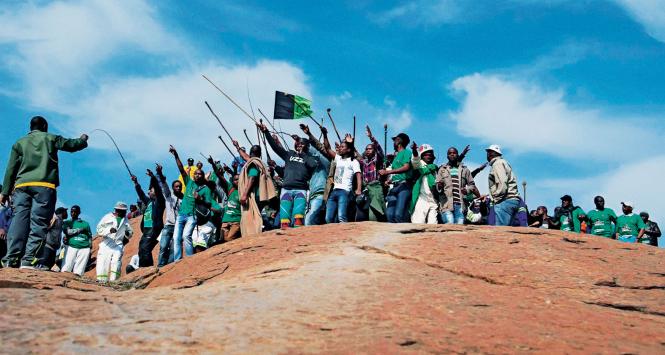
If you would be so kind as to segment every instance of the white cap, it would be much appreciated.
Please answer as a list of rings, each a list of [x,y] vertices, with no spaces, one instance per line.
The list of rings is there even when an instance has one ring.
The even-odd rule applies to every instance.
[[[429,151],[433,151],[434,150],[432,146],[428,144],[422,144],[418,150],[419,154],[419,156],[422,156],[422,154]]]
[[[128,209],[127,204],[121,201],[120,201],[116,203],[114,209],[119,210],[126,210]]]
[[[634,206],[634,204],[630,201],[624,201],[626,202],[621,202],[622,205],[627,206],[633,208]]]
[[[501,155],[502,155],[501,147],[499,145],[493,144],[486,148],[486,151],[493,151]]]

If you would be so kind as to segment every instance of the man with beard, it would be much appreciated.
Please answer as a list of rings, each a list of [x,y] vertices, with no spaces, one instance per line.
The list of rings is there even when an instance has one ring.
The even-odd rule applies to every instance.
[[[140,201],[146,205],[140,225],[142,236],[139,245],[139,267],[148,267],[154,265],[152,251],[158,242],[158,238],[164,226],[163,215],[166,203],[157,178],[149,168],[146,173],[150,178],[149,190],[147,196],[142,189],[136,176],[132,175],[131,179],[135,186],[136,191]]]
[[[379,176],[389,177],[392,185],[386,198],[387,203],[386,214],[389,223],[410,223],[409,205],[411,201],[412,191],[411,181],[412,175],[411,153],[407,148],[410,142],[409,136],[403,132],[392,138],[394,147],[396,154],[389,169],[383,169],[379,171]]]
[[[561,197],[561,206],[556,208],[553,223],[553,225],[559,228],[560,230],[565,231],[580,233],[581,229],[581,222],[585,217],[584,211],[579,207],[573,205],[573,201],[571,195],[565,195]]]
[[[304,218],[306,210],[306,198],[309,187],[309,182],[318,164],[308,153],[309,149],[309,143],[307,139],[300,138],[295,141],[294,146],[294,150],[287,150],[275,142],[274,138],[270,135],[267,127],[263,124],[256,124],[264,134],[268,143],[276,154],[282,158],[285,162],[283,183],[280,198],[280,223],[281,229],[295,228],[304,226]]]
[[[615,233],[617,216],[613,210],[605,207],[605,199],[601,196],[596,196],[594,199],[595,209],[588,212],[587,216],[587,220],[591,230],[590,234],[614,239]]]
[[[183,165],[175,148],[170,146],[169,151],[174,157],[180,173],[184,180],[185,192],[178,213],[174,230],[174,261],[182,260],[182,250],[184,246],[186,256],[190,256],[194,254],[194,247],[192,239],[192,235],[196,226],[206,224],[213,212],[217,213],[221,213],[221,208],[218,203],[214,200],[212,191],[209,187],[206,180],[203,172],[200,168],[195,170],[193,179],[187,175]]]
[[[619,216],[616,223],[616,238],[620,241],[628,243],[642,243],[649,244],[648,238],[643,239],[646,226],[643,219],[633,213],[634,203],[626,201],[621,203],[623,215]]]
[[[380,180],[379,171],[383,168],[384,160],[384,152],[380,144],[373,135],[369,126],[366,126],[366,133],[371,142],[366,148],[359,162],[361,167],[364,193],[363,203],[356,206],[356,221],[385,221],[386,217],[385,207],[385,199],[382,185]]]
[[[451,146],[447,152],[448,163],[444,164],[438,169],[437,178],[437,189],[439,192],[439,201],[442,220],[444,224],[464,224],[465,209],[464,198],[469,191],[479,198],[480,194],[475,184],[472,174],[468,168],[462,163],[457,148]]]
[[[661,232],[657,223],[649,220],[649,214],[646,212],[641,212],[640,215],[641,218],[645,224],[645,233],[648,238],[649,244],[653,246],[658,246],[658,239],[661,235]]]
[[[423,144],[419,149],[415,142],[413,142],[411,148],[413,156],[412,161],[414,180],[415,182],[413,187],[411,203],[410,204],[411,222],[422,224],[438,224],[438,205],[435,187],[436,177],[438,167],[434,164],[435,158],[434,149],[428,144]]]

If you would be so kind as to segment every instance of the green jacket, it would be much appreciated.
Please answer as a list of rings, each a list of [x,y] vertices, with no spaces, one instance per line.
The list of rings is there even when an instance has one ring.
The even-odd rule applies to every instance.
[[[41,131],[34,130],[24,137],[18,140],[12,147],[4,179],[2,194],[9,195],[15,188],[25,186],[41,186],[55,189],[59,184],[58,151],[74,152],[82,150],[88,146],[87,142],[81,139],[68,139]]]

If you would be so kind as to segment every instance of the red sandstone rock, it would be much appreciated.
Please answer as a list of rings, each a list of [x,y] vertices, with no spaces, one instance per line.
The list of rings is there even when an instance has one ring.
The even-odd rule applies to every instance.
[[[392,353],[396,352],[583,353],[663,353],[665,349],[665,251],[647,246],[622,244],[611,240],[568,233],[518,228],[406,225],[366,223],[302,228],[229,242],[163,268],[145,268],[125,277],[114,288],[98,286],[70,275],[0,269],[0,336],[3,352],[206,352],[341,352]],[[139,241],[138,234],[128,250]],[[126,259],[136,252],[125,252]]]

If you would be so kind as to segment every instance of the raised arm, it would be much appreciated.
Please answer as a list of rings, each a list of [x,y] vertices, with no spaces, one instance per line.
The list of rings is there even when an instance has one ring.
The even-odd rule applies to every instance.
[[[232,140],[232,143],[236,149],[240,157],[247,162],[248,161],[252,158],[243,150],[242,151],[238,141],[236,140]]]
[[[165,198],[162,191],[161,185],[158,180],[157,178],[150,169],[147,169],[146,173],[150,178],[150,183],[149,187],[154,189],[155,198],[158,205],[163,206],[166,204]]]
[[[366,129],[366,133],[371,142],[374,147],[377,157],[377,161],[383,162],[385,155],[385,154],[381,145],[380,144],[373,135],[369,126],[367,124]]]
[[[136,176],[132,174],[131,179],[134,184],[136,192],[138,196],[139,200],[146,204],[150,202],[149,198],[146,196],[140,185]]]
[[[157,180],[159,184],[160,188],[160,189],[165,199],[169,199],[171,195],[171,192],[170,187],[167,182],[166,178],[163,174],[162,167],[160,164],[156,164]]]
[[[211,166],[214,173],[218,180],[220,185],[224,191],[224,192],[228,194],[229,188],[227,181],[224,176],[224,172],[221,170],[219,168],[212,157],[213,156],[209,156],[207,160],[208,162]]]
[[[56,149],[67,152],[76,152],[84,149],[89,145],[87,144],[88,136],[84,133],[80,138],[74,139],[68,139],[61,136],[56,136],[56,140],[55,143]]]
[[[169,148],[169,152],[174,156],[176,164],[178,168],[179,172],[183,178],[184,179],[188,178],[189,176],[185,170],[183,165],[175,148],[171,145]]]
[[[312,133],[310,129],[306,124],[300,124],[301,130],[307,135],[311,145],[321,153],[325,157],[330,160],[333,160],[336,154],[331,148],[330,150],[330,143],[326,144],[327,139],[327,131],[324,126],[321,129],[324,141],[323,145]]]
[[[263,124],[257,124],[257,126],[260,130],[265,136],[268,143],[273,151],[285,161],[287,161],[289,156],[287,151],[286,151],[284,147],[275,142],[274,138],[270,135],[267,127]]]

